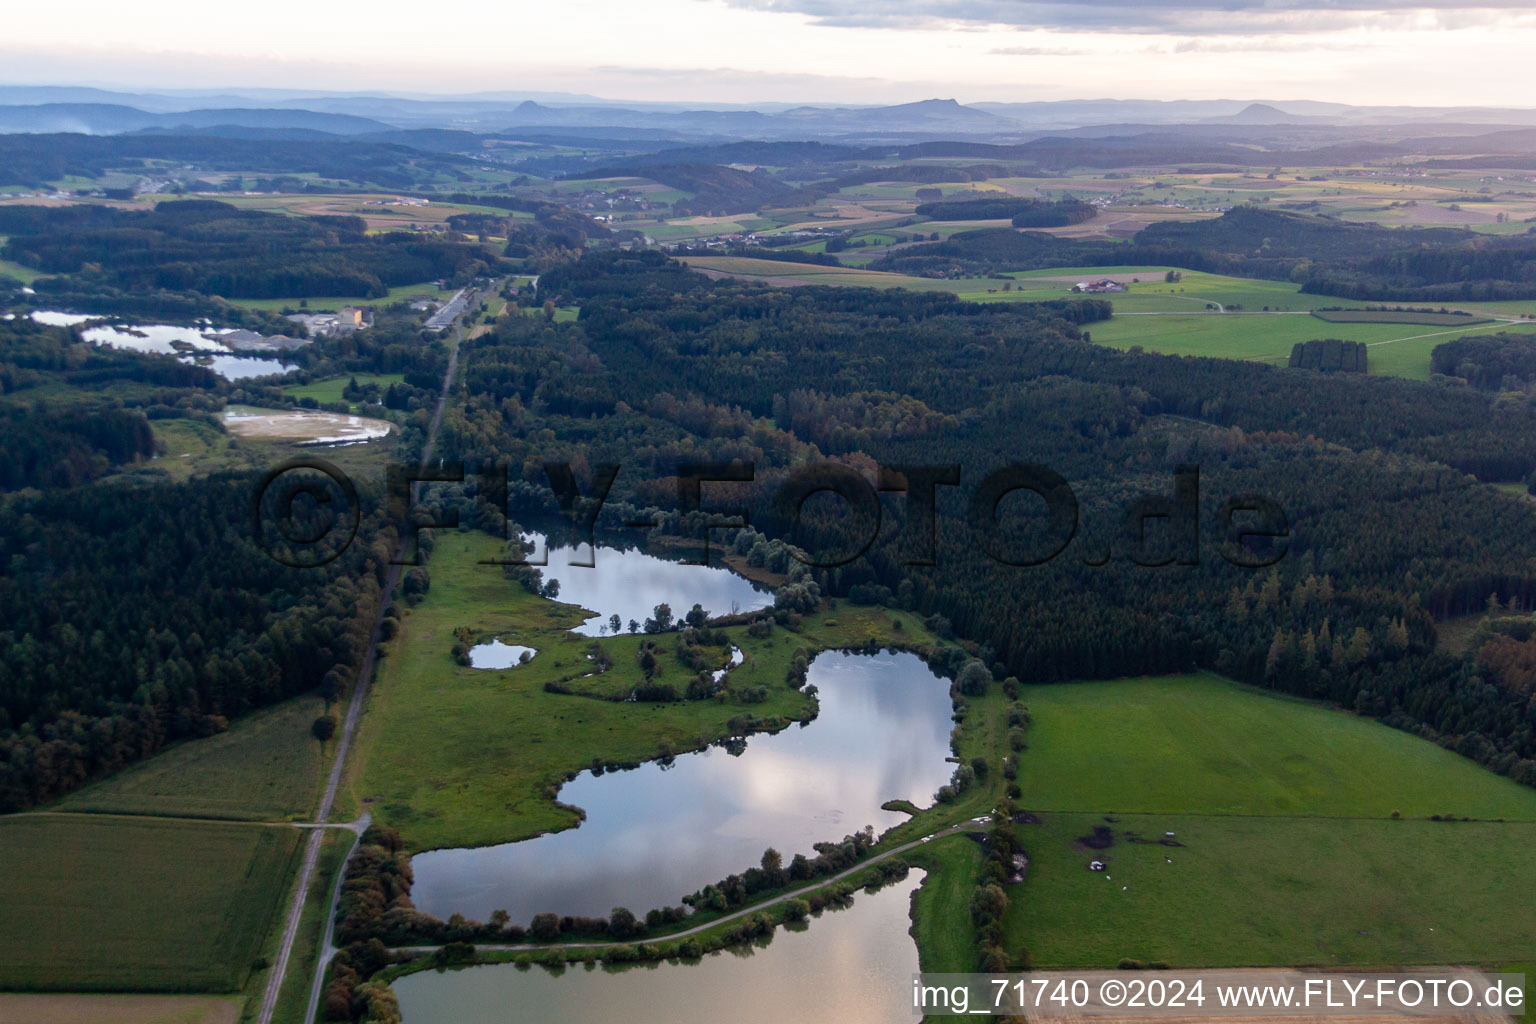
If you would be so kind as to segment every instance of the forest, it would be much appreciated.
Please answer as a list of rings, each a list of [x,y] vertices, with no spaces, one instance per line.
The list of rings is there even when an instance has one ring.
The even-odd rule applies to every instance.
[[[123,168],[151,169],[154,163],[195,164],[210,171],[228,170],[278,175],[313,174],[324,178],[398,189],[415,187],[423,178],[438,175],[468,182],[476,162],[466,157],[424,151],[388,143],[321,138],[301,140],[233,138],[210,135],[132,134],[100,135],[62,133],[48,135],[0,134],[0,183],[33,187],[68,177],[100,178],[109,170]]]
[[[232,718],[291,695],[317,689],[334,701],[363,657],[391,546],[379,520],[367,517],[355,544],[324,569],[285,568],[258,545],[250,530],[251,479],[244,474],[217,474],[178,485],[95,485],[87,492],[64,490],[14,495],[0,509],[0,553],[8,567],[0,587],[0,811],[24,810],[152,753],[175,740],[221,732]]]
[[[362,218],[341,216],[292,217],[242,209],[213,200],[163,201],[152,210],[132,211],[100,206],[0,206],[0,235],[10,236],[0,255],[54,275],[71,275],[80,284],[126,290],[155,289],[254,299],[329,295],[386,296],[390,287],[437,279],[464,280],[500,267],[500,256],[483,246],[399,233],[369,236]],[[45,282],[38,291],[52,290]]]
[[[84,342],[75,328],[50,327],[19,318],[0,322],[0,537],[0,648],[0,813],[27,809],[186,738],[210,735],[255,708],[307,691],[335,700],[364,656],[395,533],[384,523],[375,486],[359,479],[364,505],[356,540],[338,559],[319,569],[289,568],[270,555],[282,542],[252,534],[251,499],[257,479],[247,472],[217,471],[178,483],[162,476],[111,477],[115,470],[159,454],[152,427],[165,419],[192,418],[221,431],[216,412],[238,387],[176,357],[121,351]],[[316,372],[395,372],[406,376],[382,398],[403,411],[420,410],[439,385],[444,352],[423,344],[415,327],[383,315],[375,329],[353,338],[317,340],[304,354]],[[246,399],[280,407],[294,402],[274,386],[238,385]],[[409,421],[398,430],[401,458],[420,450],[422,430]],[[298,512],[294,536],[304,536],[328,515],[318,507]]]
[[[1464,337],[1437,346],[1430,355],[1433,372],[1462,378],[1475,387],[1486,390],[1522,390],[1527,383],[1536,379],[1536,339],[1521,335],[1501,332],[1496,334]]]
[[[1508,498],[1474,480],[1523,480],[1536,465],[1530,409],[1472,389],[1226,361],[1116,352],[1085,343],[1084,333],[1108,313],[1102,301],[970,305],[939,294],[804,287],[786,291],[702,278],[653,254],[591,256],[541,277],[540,296],[582,305],[577,324],[515,320],[470,343],[465,406],[444,421],[444,444],[467,461],[501,458],[536,491],[538,458],[568,457],[580,472],[605,461],[623,465],[609,500],[631,520],[657,518],[664,532],[694,532],[698,519],[677,513],[677,461],[753,462],[756,478],[729,491],[757,529],[815,552],[857,552],[866,540],[837,504],[807,504],[800,520],[784,520],[771,497],[793,465],[829,459],[872,476],[879,467],[954,465],[962,487],[937,486],[933,565],[913,564],[907,505],[885,498],[886,525],[861,559],[815,572],[823,593],[890,601],[977,645],[996,673],[1043,681],[1210,668],[1252,683],[1334,701],[1436,740],[1525,782],[1536,782],[1536,706],[1529,693],[1486,686],[1473,664],[1436,649],[1437,622],[1498,602],[1536,608],[1536,576],[1528,568],[1536,527]],[[1078,502],[1076,531],[1062,556],[1034,565],[1058,543],[1040,503],[1011,498],[995,540],[1015,566],[986,553],[971,534],[966,497],[983,476],[1008,463],[1038,463],[1070,480]],[[1177,534],[1132,523],[1127,510],[1173,490],[1175,469],[1199,467],[1198,551],[1188,558]],[[1263,494],[1283,510],[1282,540],[1237,536],[1228,498]]]

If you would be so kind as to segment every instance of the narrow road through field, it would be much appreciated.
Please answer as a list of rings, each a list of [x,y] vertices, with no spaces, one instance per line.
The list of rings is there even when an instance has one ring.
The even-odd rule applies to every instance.
[[[389,566],[364,660],[360,667],[339,734],[335,756],[314,824],[327,825],[375,666],[384,615],[400,577],[402,565]],[[283,983],[326,829],[315,827],[309,838],[277,956],[272,966],[256,1020],[257,1024],[270,1024]],[[462,322],[454,321],[457,334],[419,465],[424,470],[432,458],[435,442],[457,369],[459,348],[463,340]],[[331,946],[336,906],[344,868],[343,864],[329,908],[325,938],[318,962],[305,1022],[313,1021],[325,968],[334,952]],[[371,819],[367,813],[349,825],[359,838]],[[407,550],[408,538],[400,538],[395,556],[398,561]],[[420,485],[412,484],[413,501]]]

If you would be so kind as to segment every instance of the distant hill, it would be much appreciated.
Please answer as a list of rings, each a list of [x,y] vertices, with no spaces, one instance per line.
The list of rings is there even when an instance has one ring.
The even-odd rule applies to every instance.
[[[644,177],[692,194],[692,198],[675,204],[675,209],[699,214],[752,212],[766,205],[791,203],[802,194],[761,169],[749,172],[715,164],[677,164],[657,166],[639,166],[623,164],[581,172],[583,177]],[[805,195],[806,202],[813,197]]]
[[[302,129],[338,135],[354,135],[392,130],[392,126],[366,118],[344,114],[322,113],[299,109],[241,108],[203,109],[174,112],[151,112],[124,105],[92,103],[47,103],[43,104],[0,106],[0,132],[112,134],[150,129],[171,130],[194,130],[225,126],[271,129]]]
[[[1243,125],[1271,125],[1327,123],[1330,118],[1292,114],[1271,105],[1263,103],[1252,103],[1236,114],[1207,118],[1209,123],[1225,123]]]

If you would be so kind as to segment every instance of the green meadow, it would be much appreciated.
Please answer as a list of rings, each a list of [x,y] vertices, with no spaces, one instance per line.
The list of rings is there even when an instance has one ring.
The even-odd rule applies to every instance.
[[[796,634],[775,626],[767,638],[751,638],[739,627],[727,631],[746,659],[730,675],[733,689],[766,687],[767,700],[750,704],[716,700],[657,703],[600,700],[597,694],[626,691],[643,680],[635,655],[645,635],[600,638],[614,665],[594,682],[580,679],[590,671],[586,655],[595,639],[569,632],[587,616],[576,607],[535,597],[496,567],[476,562],[500,555],[502,544],[485,534],[441,533],[430,562],[431,588],[423,602],[407,612],[379,667],[338,800],[338,818],[349,818],[366,804],[376,822],[398,828],[412,850],[505,842],[575,825],[578,817],[552,800],[553,787],[596,760],[632,762],[690,750],[731,734],[730,719],[745,714],[784,726],[813,713],[814,699],[784,684],[795,649],[934,642],[918,621],[908,619],[900,630],[883,609],[845,608],[809,616]],[[461,667],[452,656],[456,630],[473,641],[494,636],[538,651],[527,663],[504,671]],[[665,680],[676,635],[662,635],[658,657]],[[545,692],[546,681],[586,690],[590,695]]]
[[[1020,696],[1035,715],[1019,780],[1023,793],[1020,804],[1032,810],[1388,818],[1394,810],[1407,819],[1436,814],[1536,822],[1536,791],[1484,770],[1470,760],[1370,719],[1233,683],[1215,675],[1201,674],[1029,687]]]
[[[1536,954],[1536,927],[1529,896],[1536,888],[1536,824],[1123,814],[1110,824],[1099,814],[1044,813],[1042,824],[1021,826],[1019,834],[1032,863],[1006,920],[1009,933],[1039,967],[1113,967],[1123,957],[1182,966],[1370,966],[1461,963],[1499,964],[1511,956]],[[1113,829],[1116,841],[1106,849],[1090,849],[1078,841],[1097,826]],[[1173,830],[1179,846],[1132,842],[1125,836],[1160,837]],[[1087,869],[1093,859],[1105,862],[1103,873]]]
[[[1352,714],[1242,686],[1209,674],[1032,687],[1023,694],[1034,718],[1019,775],[1023,805],[1042,820],[1017,827],[1031,863],[1025,883],[1012,899],[1006,926],[1015,954],[1026,948],[1036,966],[1113,966],[1122,957],[1192,966],[1496,963],[1536,949],[1536,926],[1528,900],[1536,881],[1536,793],[1431,743]],[[1107,865],[1103,873],[1088,869],[1096,858]]]
[[[1138,345],[1148,350],[1170,354],[1242,359],[1284,364],[1296,343],[1329,336],[1368,344],[1370,373],[1428,380],[1431,351],[1438,345],[1462,336],[1496,332],[1529,333],[1536,329],[1536,323],[1495,323],[1463,328],[1453,328],[1373,323],[1327,324],[1314,317],[1291,314],[1227,314],[1120,316],[1089,327],[1093,341],[1124,350]]]
[[[368,374],[364,373],[333,377],[302,384],[287,385],[282,389],[284,393],[296,398],[311,398],[323,405],[345,401],[343,391],[350,381],[355,379],[360,386],[376,384],[382,389],[386,389],[393,384],[403,382],[403,374]],[[353,403],[354,410],[357,403]]]

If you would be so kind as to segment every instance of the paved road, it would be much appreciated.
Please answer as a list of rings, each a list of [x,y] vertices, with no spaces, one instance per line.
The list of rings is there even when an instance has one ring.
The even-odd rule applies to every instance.
[[[333,764],[319,808],[314,826],[326,826],[344,770],[346,758],[365,704],[365,698],[374,670],[384,614],[401,573],[402,566],[391,565],[387,574],[364,660],[360,667],[341,728]],[[277,1001],[291,956],[305,901],[311,885],[325,828],[312,826],[293,899],[290,905],[278,954],[270,972],[256,1020],[257,1024],[271,1024]],[[306,1022],[314,1020],[325,969],[335,951],[332,943],[336,905],[345,869],[339,871],[329,910],[322,954],[318,959]],[[456,372],[459,347],[457,343],[453,348],[421,458],[421,467],[425,468],[431,460],[436,438]],[[347,826],[356,834],[349,860],[371,818],[367,813]],[[402,537],[395,558],[403,557],[408,539]],[[458,343],[463,341],[462,324],[456,324]],[[413,500],[420,485],[413,484]]]
[[[691,928],[657,937],[657,941],[685,938],[835,883],[859,873],[871,865],[915,848],[933,839],[969,831],[983,831],[985,823],[971,820],[938,831],[876,854],[843,871],[800,888],[727,914]],[[506,951],[532,951],[552,949],[589,949],[630,944],[617,941],[587,941],[564,943],[474,944],[477,950]],[[421,955],[433,952],[441,946],[412,946],[392,948],[391,953]]]

